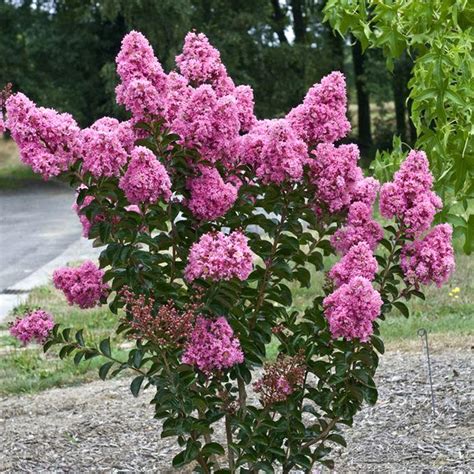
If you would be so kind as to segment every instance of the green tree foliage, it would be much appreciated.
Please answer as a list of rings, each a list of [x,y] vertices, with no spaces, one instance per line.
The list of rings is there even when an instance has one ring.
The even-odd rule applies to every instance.
[[[474,195],[474,123],[473,118],[474,72],[472,57],[474,10],[471,3],[466,0],[436,0],[425,2],[413,0],[380,1],[346,0],[329,0],[325,8],[325,18],[342,36],[350,33],[361,42],[363,48],[380,48],[386,57],[388,69],[393,70],[396,59],[407,53],[413,61],[409,86],[409,99],[411,103],[411,116],[417,135],[416,146],[427,151],[437,180],[436,186],[446,205],[440,219],[446,219],[456,226],[456,232],[465,236],[465,251],[469,254],[474,246],[474,217],[472,210]],[[387,163],[377,167],[387,169]],[[385,153],[383,159],[391,159]]]

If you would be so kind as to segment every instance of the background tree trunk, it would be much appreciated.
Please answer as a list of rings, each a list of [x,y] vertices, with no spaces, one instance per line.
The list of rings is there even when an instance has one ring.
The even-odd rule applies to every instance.
[[[363,56],[361,44],[354,38],[352,38],[353,43],[352,48],[352,52],[356,90],[357,94],[358,114],[358,139],[359,145],[363,154],[367,154],[372,146],[371,121],[370,112],[370,104],[369,95],[366,84],[365,67],[365,57]]]

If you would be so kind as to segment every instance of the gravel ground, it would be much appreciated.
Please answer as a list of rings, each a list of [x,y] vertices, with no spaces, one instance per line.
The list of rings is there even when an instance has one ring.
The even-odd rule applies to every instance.
[[[146,392],[136,400],[131,395],[124,379],[105,382],[96,382],[82,386],[51,390],[32,396],[0,398],[0,472],[151,472],[170,473],[169,465],[173,456],[178,450],[172,439],[160,440],[160,423],[153,419]],[[452,351],[432,354],[435,396],[437,414],[432,416],[425,361],[420,352],[393,352],[383,357],[378,375],[379,401],[376,407],[366,408],[358,415],[353,429],[347,430],[348,448],[334,452],[337,473],[399,472],[474,472],[473,354],[472,350]]]

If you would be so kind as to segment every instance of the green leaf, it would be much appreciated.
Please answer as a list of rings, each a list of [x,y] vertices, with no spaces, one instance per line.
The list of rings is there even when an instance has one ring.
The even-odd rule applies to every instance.
[[[133,395],[133,396],[137,397],[139,393],[140,389],[144,379],[144,377],[145,376],[141,375],[137,377],[131,382],[130,389]]]
[[[204,456],[208,457],[215,454],[216,455],[224,455],[225,451],[223,447],[219,444],[215,442],[212,442],[207,444],[203,447],[201,451]]]
[[[105,380],[110,369],[112,367],[114,363],[113,361],[109,361],[101,366],[99,370],[99,377],[103,380]]]
[[[111,357],[111,354],[110,339],[108,338],[101,341],[99,346],[100,350],[105,356],[110,357]]]
[[[337,433],[331,433],[327,438],[327,440],[332,441],[344,447],[347,447],[347,444],[343,436]]]
[[[408,318],[409,316],[409,310],[406,304],[402,303],[404,302],[396,301],[398,302],[394,302],[393,304],[401,313],[405,318]]]

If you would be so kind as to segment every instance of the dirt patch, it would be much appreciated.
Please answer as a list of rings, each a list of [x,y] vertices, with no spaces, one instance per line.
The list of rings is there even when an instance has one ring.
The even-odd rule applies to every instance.
[[[172,456],[180,450],[173,439],[160,440],[160,423],[152,418],[152,410],[148,402],[151,394],[145,393],[137,399],[132,398],[124,379],[110,382],[96,382],[82,386],[51,390],[32,396],[11,397],[0,399],[0,472],[96,472],[137,471],[172,472],[169,468]],[[474,458],[472,448],[474,444],[473,361],[472,353],[468,350],[434,353],[432,357],[437,414],[432,416],[425,361],[421,353],[392,352],[382,358],[378,375],[379,401],[375,407],[366,407],[357,417],[353,429],[347,430],[348,448],[335,451],[336,471],[340,473],[353,472],[474,472]]]

